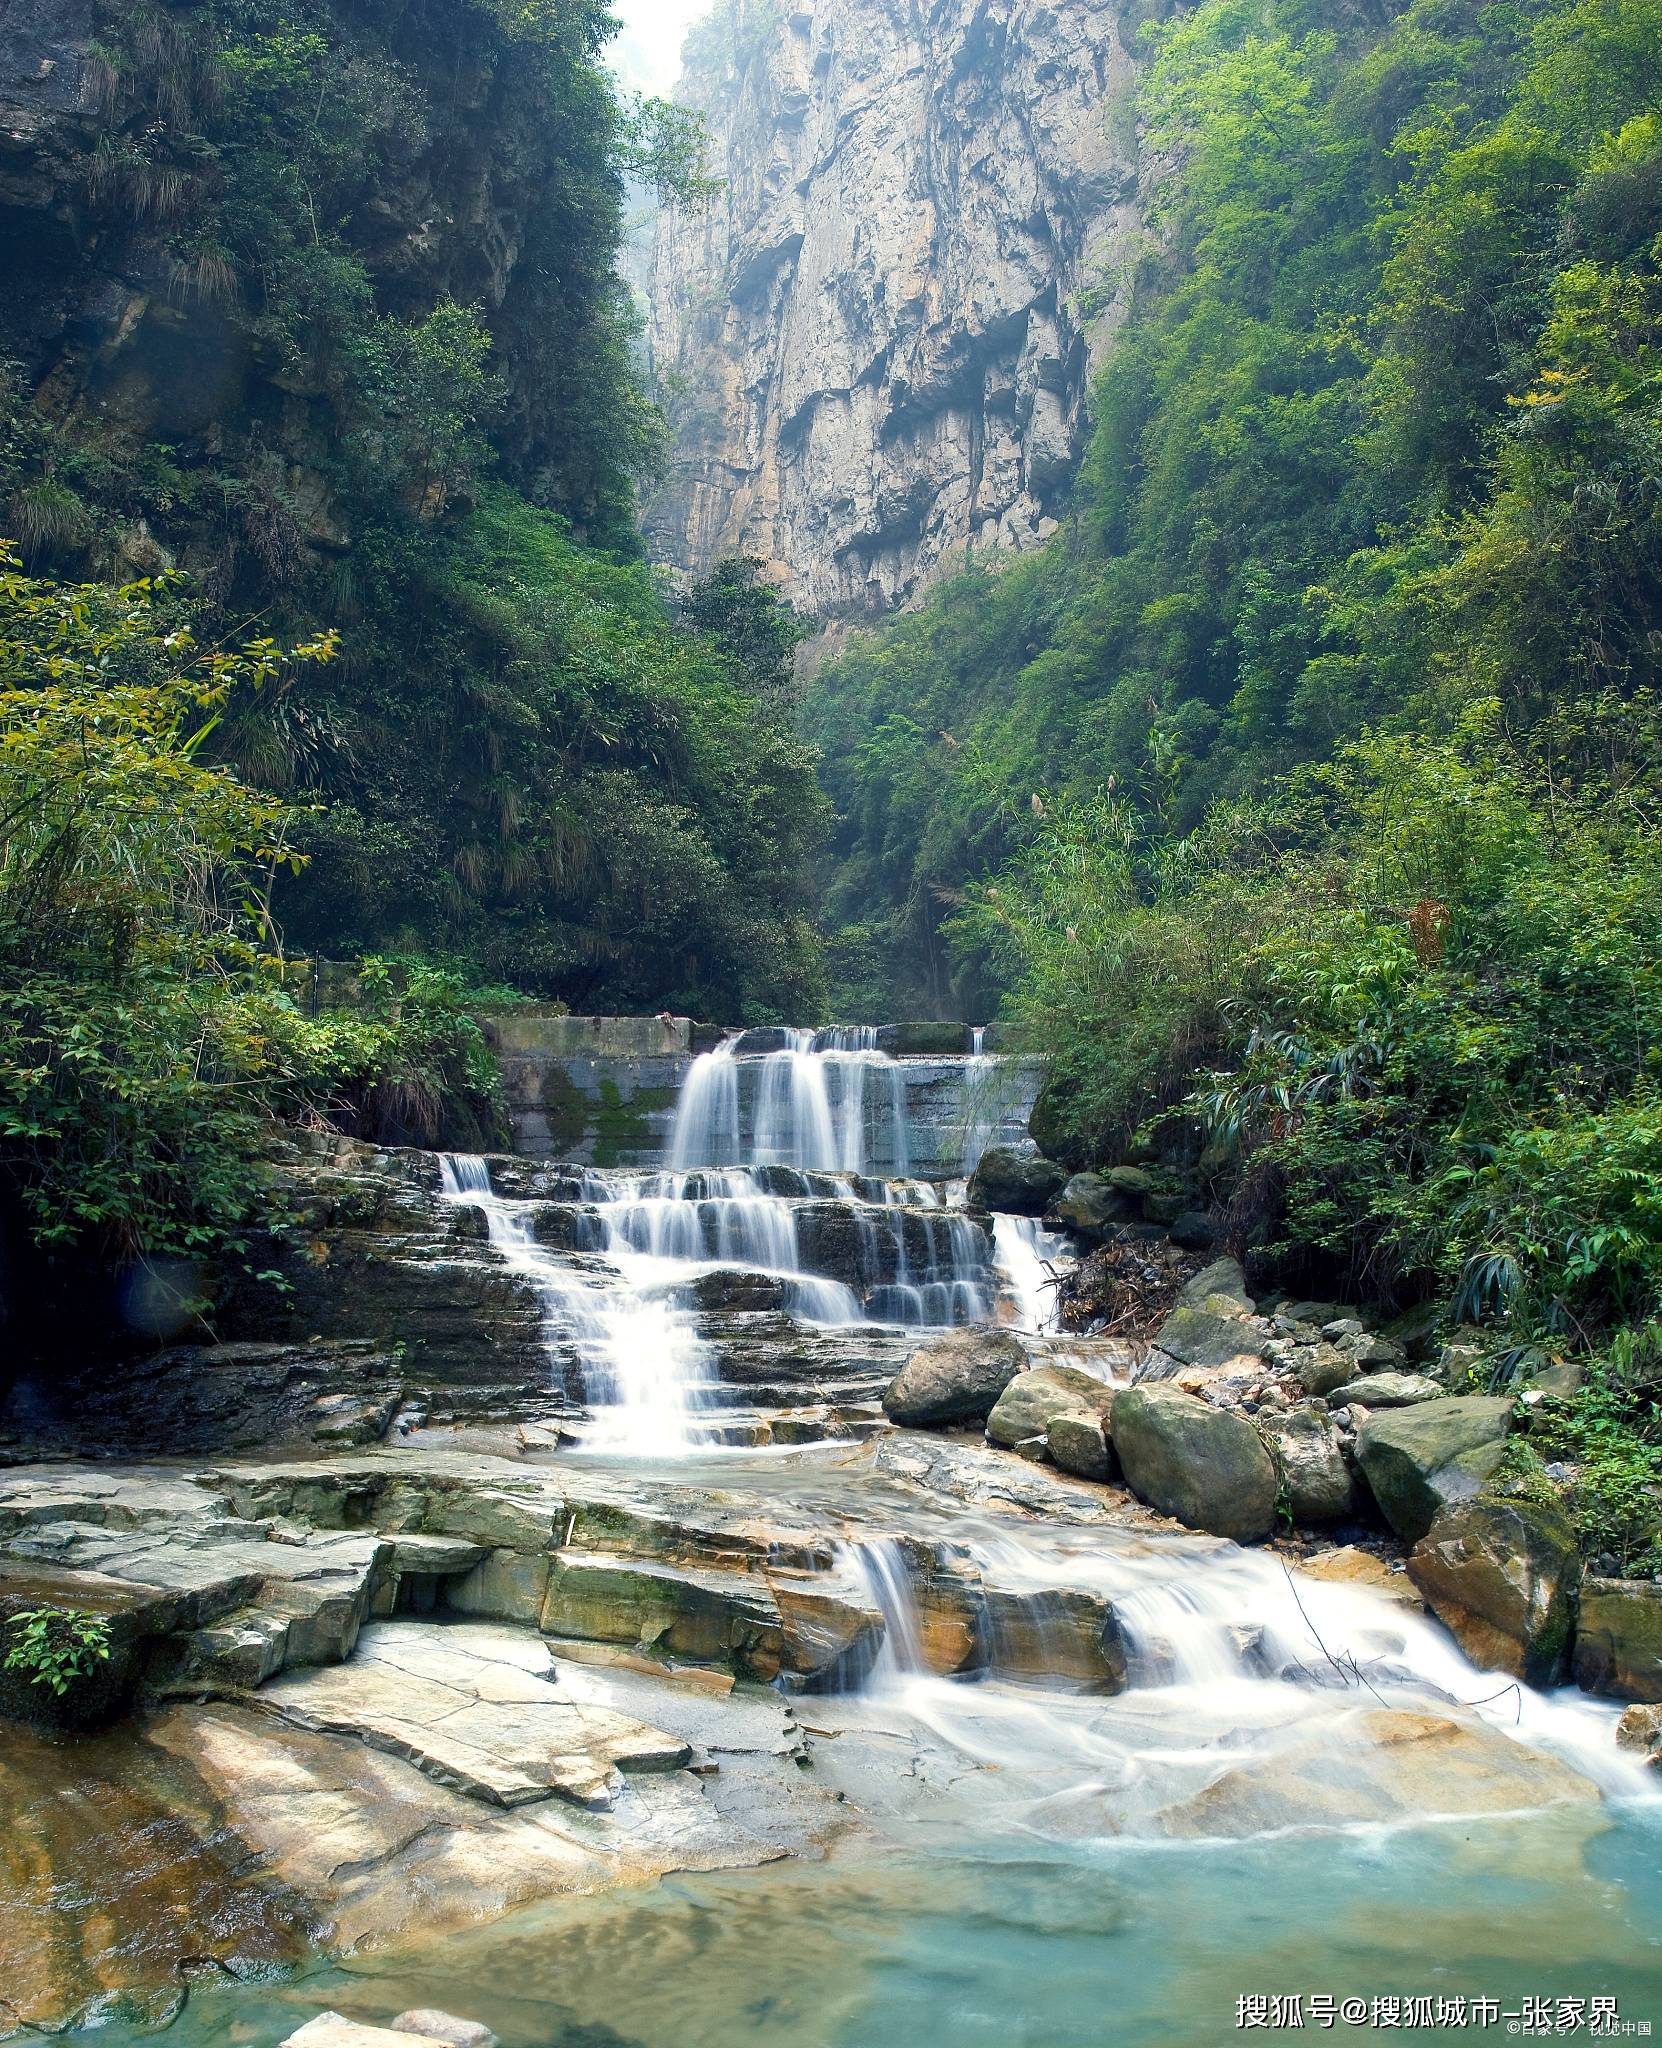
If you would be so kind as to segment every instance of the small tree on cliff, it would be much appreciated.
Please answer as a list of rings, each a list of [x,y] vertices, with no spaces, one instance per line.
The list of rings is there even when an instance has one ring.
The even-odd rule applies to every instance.
[[[722,561],[708,578],[694,585],[683,602],[683,622],[710,637],[735,664],[747,689],[764,703],[777,708],[795,697],[794,657],[797,647],[810,636],[812,628],[794,607],[762,580],[763,561],[747,554]]]

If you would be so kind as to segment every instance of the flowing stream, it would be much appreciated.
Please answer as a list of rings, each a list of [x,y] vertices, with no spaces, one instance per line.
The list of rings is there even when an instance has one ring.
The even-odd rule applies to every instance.
[[[581,1260],[538,1239],[539,1202],[510,1200],[494,1191],[485,1159],[445,1155],[441,1181],[448,1200],[482,1212],[493,1247],[542,1301],[553,1371],[566,1346],[577,1356],[588,1413],[581,1432],[588,1447],[657,1457],[720,1442],[721,1384],[689,1294],[699,1277],[725,1268],[781,1281],[783,1308],[800,1322],[832,1330],[867,1322],[923,1330],[1002,1319],[1018,1330],[1042,1335],[1054,1323],[1054,1272],[1066,1243],[1030,1219],[998,1215],[989,1224],[964,1212],[964,1180],[934,1181],[912,1177],[906,1065],[878,1049],[874,1027],[840,1027],[818,1034],[790,1030],[779,1048],[747,1057],[736,1037],[694,1060],[678,1101],[665,1171],[582,1174]],[[802,1245],[801,1215],[829,1200],[846,1211],[858,1244],[861,1287],[817,1269]],[[983,1054],[980,1031],[964,1068],[962,1104],[966,1148],[993,1126],[997,1060]]]
[[[1662,2026],[1662,1843],[1655,1778],[1613,1745],[1615,1707],[1571,1691],[1543,1695],[1473,1666],[1439,1624],[1377,1590],[1307,1578],[1269,1552],[1025,1500],[1018,1467],[920,1438],[814,1444],[761,1457],[722,1441],[727,1391],[698,1290],[712,1274],[771,1288],[793,1323],[834,1338],[1001,1319],[1039,1346],[1051,1340],[1065,1241],[1030,1219],[969,1212],[962,1181],[915,1175],[906,1061],[887,1058],[871,1031],[836,1031],[749,1053],[732,1040],[691,1067],[662,1172],[578,1171],[559,1204],[500,1195],[482,1159],[443,1161],[446,1200],[479,1213],[497,1254],[537,1290],[554,1376],[574,1357],[586,1399],[580,1446],[591,1469],[669,1518],[689,1499],[822,1548],[824,1583],[869,1623],[828,1683],[791,1701],[819,1790],[862,1818],[831,1855],[538,1906],[466,1932],[330,1964],[283,1986],[199,1983],[173,2036],[185,2048],[261,2047],[325,2006],[382,2023],[404,2006],[438,2005],[490,2023],[508,2048],[858,2048],[901,2033],[917,2048],[1212,2048],[1235,2037],[1242,1997],[1298,2001],[1276,2037],[1456,2041],[1500,2031],[1527,1999],[1615,2000],[1622,2019]],[[963,1167],[994,1122],[982,1099],[998,1077],[978,1038],[965,1067]],[[743,1760],[718,1746],[711,1767],[761,1834],[790,1825],[774,1791],[747,1809]],[[1494,2023],[1438,2022],[1436,1999],[1496,2003]],[[1323,1998],[1362,2015],[1322,2025]],[[115,2025],[106,2048],[144,2038]]]

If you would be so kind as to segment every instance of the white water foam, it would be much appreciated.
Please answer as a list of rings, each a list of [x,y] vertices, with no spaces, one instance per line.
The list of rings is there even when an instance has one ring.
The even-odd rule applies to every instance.
[[[541,1303],[550,1355],[568,1341],[577,1355],[591,1416],[588,1444],[653,1456],[678,1455],[709,1439],[708,1411],[720,1394],[711,1357],[689,1310],[677,1304],[672,1290],[685,1276],[678,1262],[667,1256],[638,1251],[618,1238],[605,1246],[613,1274],[580,1267],[539,1243],[533,1234],[533,1205],[509,1202],[493,1192],[485,1160],[467,1155],[444,1155],[441,1161],[443,1193],[454,1202],[477,1208],[485,1220],[491,1243],[510,1269],[530,1282]]]

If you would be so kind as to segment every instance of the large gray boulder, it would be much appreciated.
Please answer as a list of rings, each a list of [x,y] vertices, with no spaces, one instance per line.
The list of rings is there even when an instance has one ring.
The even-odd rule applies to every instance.
[[[1073,1175],[1047,1208],[1046,1220],[1052,1227],[1066,1229],[1091,1242],[1102,1242],[1124,1225],[1139,1219],[1139,1203],[1114,1187],[1103,1175],[1086,1172]]]
[[[1178,1296],[1179,1305],[1205,1311],[1215,1316],[1230,1318],[1244,1317],[1255,1312],[1256,1304],[1247,1289],[1244,1270],[1237,1259],[1227,1256],[1216,1259],[1193,1276],[1183,1285]]]
[[[1477,1665],[1504,1670],[1537,1686],[1553,1685],[1563,1677],[1572,1633],[1581,1562],[1574,1532],[1561,1509],[1531,1500],[1479,1497],[1444,1510],[1409,1557],[1407,1569],[1422,1595]]]
[[[1278,1466],[1289,1512],[1296,1522],[1329,1522],[1344,1519],[1354,1510],[1354,1482],[1344,1455],[1336,1421],[1325,1408],[1311,1403],[1264,1421],[1264,1434]]]
[[[1005,1148],[991,1148],[983,1153],[969,1184],[967,1199],[971,1207],[1022,1215],[1042,1215],[1067,1183],[1066,1169],[1037,1154],[1024,1154]]]
[[[1636,1702],[1662,1702],[1662,1582],[1587,1577],[1581,1589],[1579,1623],[1574,1652],[1574,1677],[1584,1689]]]
[[[1253,1427],[1240,1416],[1214,1408],[1167,1385],[1144,1385],[1122,1392],[1113,1406],[1110,1431],[1127,1485],[1141,1500],[1193,1528],[1248,1542],[1266,1535],[1274,1523],[1278,1480],[1273,1460]]]
[[[1256,1363],[1265,1356],[1262,1334],[1236,1314],[1219,1315],[1202,1308],[1180,1304],[1172,1310],[1154,1338],[1154,1349],[1183,1367],[1209,1369]]]
[[[1513,1405],[1503,1397],[1448,1397],[1369,1414],[1357,1434],[1356,1457],[1384,1516],[1399,1535],[1415,1543],[1427,1534],[1441,1510],[1476,1496],[1500,1462]]]
[[[906,1426],[929,1426],[987,1418],[1010,1382],[1026,1369],[1027,1357],[1018,1340],[1005,1331],[967,1328],[929,1339],[912,1353],[883,1396],[883,1408],[891,1421]]]
[[[1071,1414],[1101,1423],[1110,1416],[1118,1390],[1076,1368],[1052,1364],[1021,1373],[1008,1382],[987,1418],[987,1434],[992,1441],[1009,1449],[1045,1434],[1051,1418]]]

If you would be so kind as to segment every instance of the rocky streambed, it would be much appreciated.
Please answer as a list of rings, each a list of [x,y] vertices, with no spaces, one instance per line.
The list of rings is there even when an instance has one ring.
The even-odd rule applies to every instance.
[[[775,1940],[782,1897],[837,1921],[804,1943],[787,2005],[848,1946],[867,1955],[879,1926],[917,1969],[924,1924],[962,1922],[1035,1954],[1056,1940],[1105,1986],[1122,1948],[1123,1893],[1175,1868],[1185,1889],[1217,1858],[1229,1875],[1210,1924],[1227,1949],[1254,1861],[1328,1869],[1358,1887],[1370,1861],[1395,1875],[1405,1830],[1450,1888],[1538,1876],[1598,1928],[1599,1984],[1611,1980],[1609,1875],[1658,1847],[1641,1769],[1614,1744],[1616,1708],[1494,1685],[1425,1616],[1407,1584],[1361,1585],[1172,1527],[1117,1491],[1083,1485],[983,1443],[895,1431],[869,1443],[769,1454],[714,1452],[694,1470],[541,1452],[512,1457],[435,1441],[282,1462],[21,1467],[0,1479],[0,1568],[9,1592],[51,1592],[109,1612],[140,1713],[99,1735],[0,1734],[8,1913],[0,1927],[0,2009],[14,2030],[172,2019],[188,2040],[268,2039],[323,2005],[377,2018],[427,2000],[482,2014],[510,2041],[744,2039],[707,1974],[732,1965],[733,1936],[713,1934],[724,1897]],[[669,1940],[703,2032],[663,1990],[630,1989],[641,2032],[547,2032],[606,2007],[592,1957],[574,2004],[570,1965],[597,1926],[613,1953],[634,1910],[642,1940]],[[781,1893],[763,1879],[688,1890],[686,1874],[768,1869],[784,1860]],[[635,1910],[604,1901],[675,1874],[673,1892]],[[1636,1926],[1618,1975],[1643,1982],[1647,1940]],[[549,1953],[502,1976],[502,1958],[544,1941]]]
[[[800,2041],[849,2048],[904,2026],[922,2043],[1218,2042],[1251,1996],[1372,2001],[1446,2000],[1613,1999],[1636,2021],[1662,2004],[1655,1708],[1632,1619],[1479,1493],[1505,1429],[1341,1313],[1255,1303],[1228,1266],[1188,1253],[1139,1342],[1048,1330],[1060,1241],[976,1188],[904,1175],[906,1079],[877,1047],[785,1038],[745,1074],[729,1048],[685,1092],[673,1139],[699,1156],[623,1173],[528,1160],[458,1161],[315,1141],[280,1163],[301,1228],[277,1247],[289,1287],[236,1304],[227,1341],[154,1353],[132,1372],[29,1386],[0,1473],[0,1609],[72,1608],[106,1623],[111,1656],[58,1706],[14,1672],[0,1679],[0,2033],[92,2030],[115,2047],[164,2026],[189,2045],[274,2042],[325,2009],[375,2023],[426,2005],[484,2020],[512,2048]],[[1061,1212],[1099,1192],[1052,1187],[1011,1201]],[[1593,1691],[1549,1688],[1572,1663]]]

